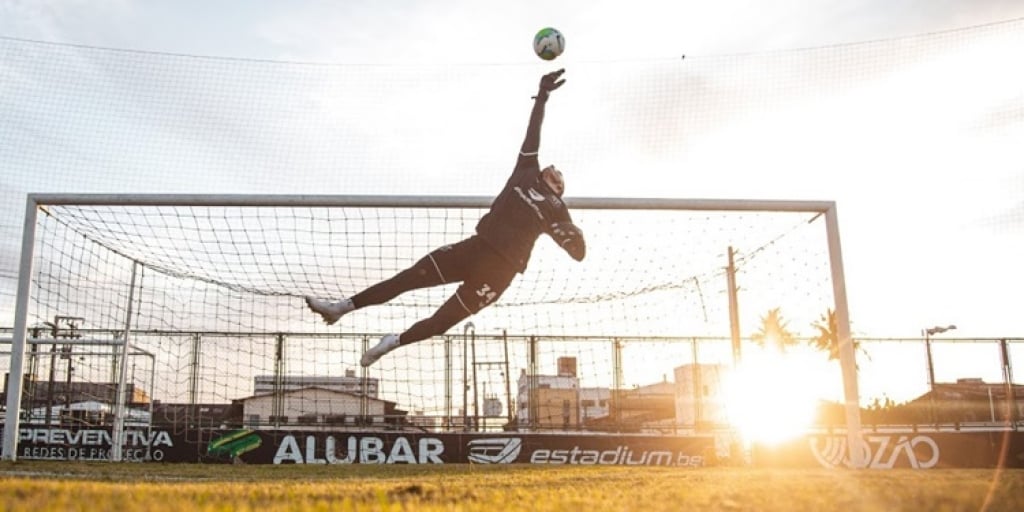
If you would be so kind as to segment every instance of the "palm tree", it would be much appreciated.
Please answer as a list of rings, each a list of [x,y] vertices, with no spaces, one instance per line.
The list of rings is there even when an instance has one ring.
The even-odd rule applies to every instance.
[[[828,360],[838,360],[840,357],[840,346],[836,316],[833,310],[829,308],[826,313],[822,314],[817,321],[812,324],[812,327],[817,330],[818,334],[809,340],[810,345],[828,354]],[[851,339],[855,351],[861,349],[859,341]]]
[[[781,352],[785,352],[787,348],[797,344],[797,339],[787,328],[788,322],[783,319],[779,308],[775,308],[768,311],[766,315],[761,318],[761,324],[758,332],[752,333],[751,338],[752,342],[762,347],[769,346],[773,346]]]

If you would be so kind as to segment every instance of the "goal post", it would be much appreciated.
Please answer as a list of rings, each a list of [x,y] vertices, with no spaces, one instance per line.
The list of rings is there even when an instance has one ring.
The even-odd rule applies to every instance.
[[[453,291],[451,287],[413,291],[388,304],[351,313],[334,327],[319,326],[301,304],[302,295],[341,298],[394,274],[435,248],[468,236],[494,198],[471,196],[96,194],[30,194],[27,199],[7,390],[2,459],[16,460],[25,382],[32,381],[25,364],[30,325],[62,313],[86,317],[91,329],[114,333],[122,342],[120,354],[107,361],[76,361],[75,374],[96,382],[117,381],[115,430],[125,428],[125,382],[139,377],[128,374],[128,344],[155,356],[154,394],[146,400],[228,401],[259,395],[254,388],[268,374],[277,393],[286,389],[285,375],[313,377],[350,371],[367,340],[382,333],[399,331],[431,312]],[[836,312],[847,432],[852,447],[860,440],[859,399],[835,202],[818,201],[640,198],[567,198],[567,205],[588,239],[588,259],[576,265],[547,240],[539,240],[528,268],[497,303],[470,319],[484,339],[499,339],[497,333],[552,340],[542,362],[533,359],[536,346],[486,345],[458,345],[468,327],[459,325],[441,340],[428,340],[402,349],[360,374],[361,382],[378,386],[381,404],[427,416],[453,417],[452,375],[462,373],[484,388],[473,404],[461,400],[462,416],[510,387],[509,362],[551,365],[555,356],[579,358],[600,377],[579,377],[579,386],[616,387],[672,371],[658,356],[660,350],[620,349],[622,339],[650,349],[669,339],[730,338],[723,255],[727,247],[740,247],[742,329],[747,332],[765,310],[783,304],[795,311],[797,320],[818,318],[824,306]],[[526,404],[504,395],[510,412],[513,401],[528,416]],[[850,450],[851,466],[859,467],[859,450]],[[617,347],[590,349],[598,339]],[[288,404],[274,402],[279,420]],[[506,380],[488,383],[488,371]],[[345,417],[340,408],[327,416]]]
[[[33,195],[27,197],[22,236],[22,247],[19,263],[19,273],[15,309],[15,317],[7,382],[4,432],[2,452],[2,460],[16,460],[17,456],[16,450],[20,431],[21,404],[26,346],[29,298],[33,265],[36,215],[39,204]]]

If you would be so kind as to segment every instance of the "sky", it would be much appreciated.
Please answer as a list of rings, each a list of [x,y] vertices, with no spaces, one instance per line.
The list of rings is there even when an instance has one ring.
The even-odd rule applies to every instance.
[[[607,153],[616,166],[641,166],[628,181],[615,169],[595,168],[585,176],[568,171],[568,195],[588,196],[762,198],[835,200],[838,204],[852,322],[861,336],[915,337],[926,326],[956,324],[958,337],[1024,336],[1019,297],[1024,285],[1024,169],[1019,148],[1024,146],[1024,80],[1004,46],[947,47],[941,47],[925,61],[892,59],[895,70],[879,71],[887,62],[873,63],[852,86],[817,76],[814,91],[775,91],[770,85],[785,82],[785,69],[765,71],[778,82],[736,84],[726,77],[704,76],[701,116],[688,133],[685,172],[642,157]],[[710,72],[745,55],[804,55],[793,50],[851,46],[854,58],[875,43],[900,45],[901,39],[1024,18],[1024,2],[1017,0],[773,0],[569,2],[258,1],[0,0],[0,37],[94,47],[247,60],[356,66],[392,66],[399,81],[371,85],[403,99],[405,111],[379,112],[366,124],[419,111],[426,120],[444,116],[447,99],[479,107],[499,125],[495,152],[517,145],[524,112],[491,103],[522,91],[519,69],[546,70],[530,52],[529,39],[540,26],[557,26],[567,37],[567,53],[556,63],[568,67],[565,107],[594,126],[614,125],[630,112],[627,99],[642,104],[650,99],[630,97],[629,63],[679,61]],[[160,159],[126,143],[125,162],[133,177],[88,166],[57,174],[33,169],[22,155],[0,140],[0,193],[2,197],[0,271],[0,326],[11,325],[24,195],[29,192],[87,192],[410,193],[492,195],[496,181],[469,175],[473,160],[444,152],[451,139],[488,127],[469,125],[443,129],[446,139],[415,139],[431,131],[425,120],[415,133],[392,133],[415,147],[417,158],[390,154],[379,172],[335,177],[329,157],[292,167],[286,184],[274,168],[159,171],[145,164]],[[14,112],[29,120],[27,126],[0,125],[0,133],[46,133],[60,143],[83,134],[63,133],[31,113],[30,99],[19,105],[0,104],[0,116]],[[739,108],[762,88],[786,106],[785,112],[715,112],[714,105]],[[444,91],[420,90],[409,69],[452,73]],[[478,73],[491,69],[510,80],[505,89],[474,90]],[[643,146],[642,135],[616,132],[607,128],[634,148]],[[430,179],[412,188],[408,175],[423,172],[429,168]],[[0,55],[0,90],[13,78]],[[625,70],[624,76],[603,77],[601,69]],[[383,152],[389,146],[371,139],[365,145]],[[575,140],[554,128],[551,140]],[[573,161],[572,147],[552,153]],[[289,124],[265,128],[286,133]],[[322,184],[343,179],[344,188]],[[794,102],[791,94],[805,95],[806,102]],[[995,77],[986,81],[970,81],[971,76]],[[586,134],[604,141],[604,131]],[[604,90],[595,77],[610,81]]]
[[[856,42],[920,34],[1016,18],[1024,16],[1024,5],[1014,0],[766,0],[728,0],[712,3],[682,0],[669,7],[661,1],[614,2],[528,1],[510,5],[465,1],[416,2],[412,1],[360,1],[340,2],[300,0],[285,3],[268,0],[204,2],[200,1],[64,0],[0,1],[0,30],[6,36],[50,41],[152,51],[245,58],[326,62],[500,62],[527,58],[519,50],[539,26],[554,26],[571,35],[569,46],[579,59],[635,58],[632,45],[621,45],[621,37],[643,40],[645,57],[753,52]]]

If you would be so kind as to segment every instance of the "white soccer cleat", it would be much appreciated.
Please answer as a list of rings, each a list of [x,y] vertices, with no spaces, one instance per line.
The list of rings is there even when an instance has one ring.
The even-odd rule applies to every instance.
[[[310,310],[320,315],[327,325],[332,325],[338,321],[343,315],[355,309],[350,299],[346,299],[336,302],[318,299],[307,296],[305,301]]]
[[[399,335],[395,334],[389,334],[382,337],[380,342],[366,351],[362,356],[360,361],[361,367],[368,367],[385,355],[399,346]]]

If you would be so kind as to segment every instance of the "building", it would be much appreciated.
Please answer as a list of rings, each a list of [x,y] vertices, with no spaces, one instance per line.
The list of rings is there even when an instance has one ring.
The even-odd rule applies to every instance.
[[[276,393],[260,394],[237,400],[241,405],[243,427],[250,428],[287,426],[326,427],[336,428],[347,426],[370,427],[399,426],[405,424],[406,412],[396,408],[396,404],[392,402],[319,387],[309,387]]]
[[[683,428],[699,429],[728,423],[727,413],[724,395],[724,381],[729,370],[728,366],[721,364],[687,364],[674,369],[675,389],[675,414],[678,425]]]
[[[517,383],[517,400],[516,423],[522,428],[553,429],[567,430],[582,428],[581,418],[579,384],[577,374],[577,361],[575,357],[558,357],[557,362],[557,375],[529,375],[523,370]]]
[[[576,358],[563,357],[558,360],[558,375],[529,375],[523,370],[518,381],[516,421],[519,428],[532,429],[624,431],[675,430],[675,385],[668,381],[622,390],[597,387],[580,388],[576,372]]]
[[[627,389],[609,390],[608,412],[606,416],[590,419],[583,425],[590,430],[621,432],[660,432],[676,430],[675,409],[675,384],[667,381]]]
[[[152,420],[154,426],[164,426],[194,428],[200,427],[205,428],[218,428],[234,424],[240,423],[241,415],[240,409],[237,413],[232,408],[234,404],[222,403],[188,404],[178,403],[166,403],[156,400],[152,407]]]
[[[995,423],[1005,424],[1024,421],[1024,385],[1000,383],[986,383],[980,378],[960,378],[954,383],[936,383],[932,390],[903,406],[904,417],[915,423],[929,423],[936,422],[946,424]]]
[[[70,405],[60,404],[49,407],[38,407],[27,411],[24,420],[25,424],[46,424],[73,427],[94,427],[114,424],[115,417],[115,407],[110,404],[91,400],[70,403]],[[149,426],[151,416],[149,410],[125,407],[125,425],[130,426]]]
[[[89,406],[73,407],[76,404],[103,403],[112,405],[116,403],[118,384],[114,382],[86,382],[62,380],[36,380],[27,375],[24,380],[21,405],[23,410],[60,410],[65,412],[89,410]],[[150,397],[145,391],[134,384],[128,382],[125,386],[126,407],[141,409],[147,408],[150,402]],[[4,378],[4,386],[0,393],[0,403],[6,404],[6,395],[8,374]],[[105,413],[97,416],[106,417]]]
[[[374,398],[378,398],[379,380],[375,378],[363,378],[357,377],[354,370],[347,369],[344,376],[278,376],[266,375],[254,377],[254,395],[268,394],[277,391],[292,391],[309,387],[316,387],[356,395],[365,395]]]
[[[577,377],[572,375],[528,375],[523,369],[517,383],[517,400],[516,423],[521,428],[552,429],[577,429],[581,427],[579,409],[579,386]]]
[[[602,387],[588,387],[579,389],[580,415],[581,421],[585,424],[589,421],[606,417],[609,415],[610,410],[611,392],[610,388]]]

